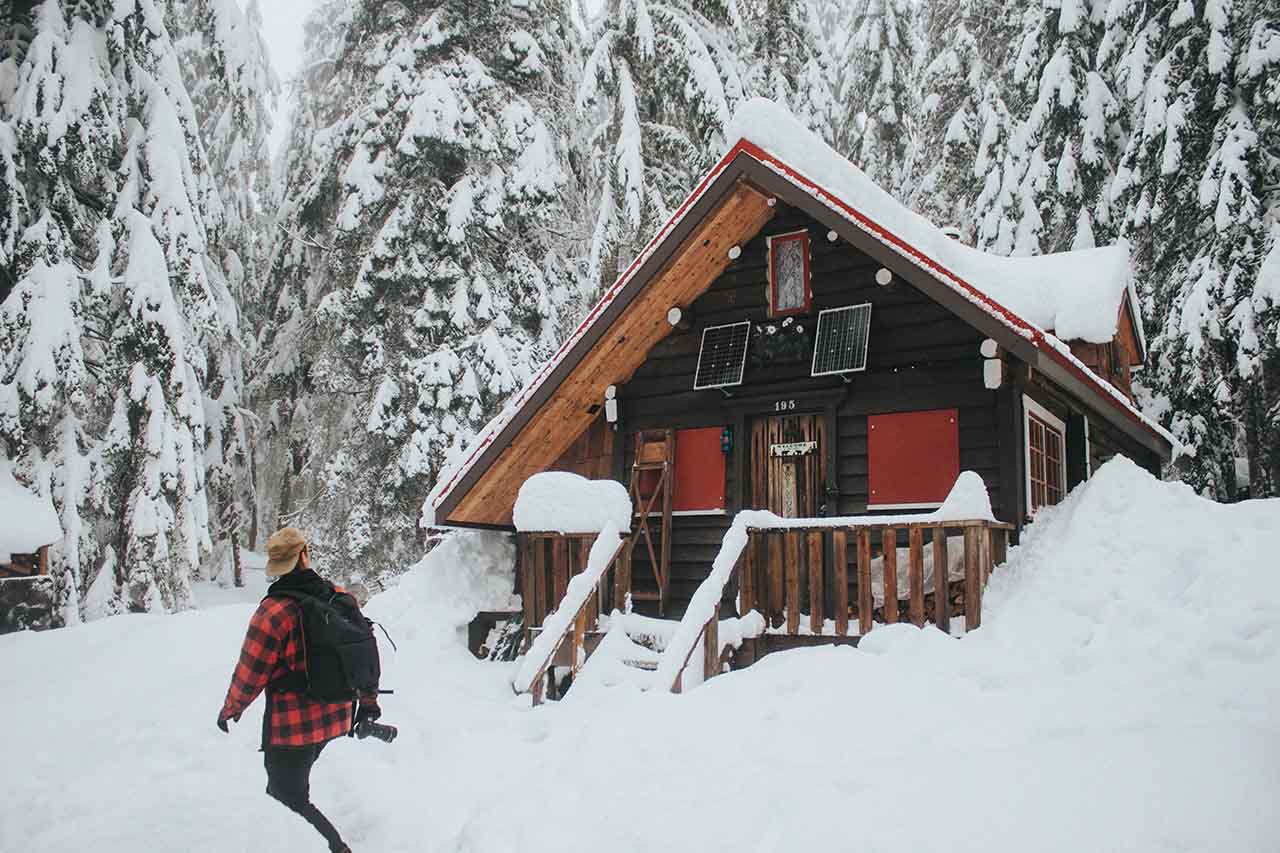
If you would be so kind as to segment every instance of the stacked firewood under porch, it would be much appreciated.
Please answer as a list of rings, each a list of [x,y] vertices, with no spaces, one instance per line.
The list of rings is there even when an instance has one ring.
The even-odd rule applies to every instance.
[[[744,513],[729,530],[715,564],[678,625],[673,621],[650,687],[680,691],[693,665],[701,681],[727,669],[744,667],[770,652],[804,645],[851,644],[879,625],[905,622],[920,626],[931,623],[955,635],[981,626],[983,590],[994,567],[1004,562],[1011,525],[988,520],[822,519],[782,519],[761,513]],[[599,575],[591,577],[589,591],[565,601],[570,579],[586,570],[594,534],[520,533],[520,575],[527,643],[560,606],[575,609],[561,635],[546,647],[546,659],[529,669],[536,674],[524,687],[540,702],[545,692],[554,697],[564,682],[553,677],[556,668],[565,669],[571,681],[600,643],[611,611],[617,624],[625,613],[630,580],[630,548],[624,539]],[[945,567],[942,596],[931,587],[939,567]],[[957,563],[962,577],[952,579]]]

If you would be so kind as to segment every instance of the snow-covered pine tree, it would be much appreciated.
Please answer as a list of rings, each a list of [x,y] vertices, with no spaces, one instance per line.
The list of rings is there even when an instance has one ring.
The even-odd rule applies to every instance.
[[[253,421],[247,414],[244,386],[245,364],[252,362],[254,335],[242,331],[242,323],[256,329],[270,315],[264,302],[272,186],[270,160],[271,109],[280,89],[262,38],[259,0],[251,0],[243,13],[236,0],[193,0],[169,6],[168,18],[185,83],[190,93],[223,212],[222,229],[210,234],[210,254],[218,263],[211,265],[207,273],[233,301],[220,309],[226,319],[225,338],[210,362],[205,416],[208,429],[207,475],[212,504],[216,552],[210,564],[225,583],[238,576],[240,542],[245,534],[254,544],[257,518],[251,435]]]
[[[1148,410],[1160,416],[1188,450],[1179,465],[1182,475],[1200,490],[1224,499],[1237,497],[1236,458],[1247,457],[1262,494],[1275,487],[1259,450],[1267,419],[1258,317],[1269,309],[1255,298],[1255,284],[1269,237],[1264,219],[1262,152],[1250,105],[1254,90],[1247,84],[1250,23],[1243,7],[1209,3],[1199,7],[1183,0],[1159,3],[1115,3],[1110,7],[1102,56],[1129,105],[1132,132],[1110,191],[1116,208],[1125,212],[1121,230],[1132,241],[1148,327],[1153,330],[1151,369],[1143,378]]]
[[[1245,4],[1243,20],[1249,33],[1239,69],[1242,96],[1259,139],[1257,165],[1263,209],[1263,244],[1259,253],[1264,259],[1248,296],[1257,342],[1257,354],[1247,372],[1245,424],[1246,448],[1250,471],[1250,494],[1257,497],[1280,495],[1280,19],[1273,3],[1254,0]]]
[[[64,621],[119,611],[184,608],[190,604],[190,579],[209,543],[204,476],[203,387],[210,341],[222,334],[220,306],[206,273],[206,228],[215,227],[221,211],[205,171],[198,131],[162,16],[150,0],[117,5],[101,0],[45,0],[30,7],[30,36],[20,63],[7,57],[0,143],[6,203],[0,206],[0,239],[11,289],[0,307],[0,336],[9,344],[0,353],[0,439],[22,478],[55,501],[65,533],[51,553]]]
[[[745,44],[742,82],[748,96],[765,97],[785,106],[809,128],[827,140],[833,137],[832,123],[835,106],[827,44],[821,29],[818,10],[811,0],[745,0],[742,4],[742,40]]]
[[[945,0],[922,7],[921,27],[928,58],[921,75],[920,91],[923,95],[918,126],[921,165],[919,181],[908,190],[907,202],[932,221],[959,229],[961,239],[971,244],[976,240],[977,224],[970,213],[983,191],[999,191],[999,172],[990,168],[991,161],[1000,162],[1009,130],[1009,114],[999,83],[1019,19],[1004,6],[997,9],[976,0]],[[994,180],[988,190],[987,178]]]
[[[843,40],[836,48],[837,82],[837,115],[835,123],[835,148],[848,156],[884,189],[903,198],[912,186],[920,152],[916,133],[920,104],[918,78],[921,53],[916,7],[907,0],[856,0],[847,11],[847,23],[837,26]]]
[[[1031,5],[1024,11],[1010,83],[1003,96],[1016,122],[1006,142],[999,168],[999,192],[983,192],[976,215],[980,223],[978,246],[1002,253],[1030,254],[1093,246],[1112,233],[1111,214],[1106,193],[1116,155],[1118,104],[1104,78],[1094,67],[1102,32],[1103,3],[1086,0],[1059,0]]]
[[[744,96],[739,61],[730,48],[735,44],[736,6],[712,0],[678,0],[658,5],[644,0],[611,0],[593,25],[587,42],[593,46],[584,67],[576,104],[586,125],[587,162],[584,172],[596,202],[584,285],[590,289],[614,278],[619,266],[628,262],[721,153],[723,128],[736,102]]]
[[[564,182],[562,130],[552,121],[554,96],[564,86],[567,14],[554,0],[512,4],[470,1],[413,8],[397,3],[332,3],[320,9],[310,28],[310,52],[291,131],[287,182],[273,267],[278,293],[277,316],[262,353],[270,359],[261,378],[284,467],[280,511],[283,519],[302,524],[339,572],[371,573],[408,564],[415,553],[421,504],[440,466],[525,380],[557,341],[560,320],[576,288],[556,232],[566,226],[558,195]]]

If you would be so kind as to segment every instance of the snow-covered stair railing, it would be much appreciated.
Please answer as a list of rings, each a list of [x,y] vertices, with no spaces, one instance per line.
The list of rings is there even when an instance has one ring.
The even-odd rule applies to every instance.
[[[601,581],[625,548],[626,542],[615,520],[608,520],[603,525],[590,550],[585,570],[570,579],[563,598],[556,609],[543,622],[541,630],[531,644],[513,681],[513,689],[518,693],[531,693],[535,705],[542,702],[547,671],[564,641],[571,638],[570,667],[577,673],[585,660],[583,642],[588,626],[590,608],[599,606]]]
[[[710,574],[699,587],[662,655],[652,684],[659,690],[681,691],[695,650],[701,645],[703,680],[720,673],[726,638],[719,637],[719,612],[725,589],[735,577],[739,580],[738,613],[746,614],[731,645],[764,633],[850,637],[848,550],[851,543],[855,548],[857,637],[872,631],[877,605],[885,622],[900,621],[900,601],[905,601],[908,620],[919,627],[926,623],[925,595],[933,593],[932,622],[945,632],[962,626],[952,623],[951,582],[964,582],[957,599],[963,602],[965,631],[980,626],[982,592],[993,565],[1003,562],[1010,525],[995,520],[984,482],[975,472],[962,472],[941,507],[932,513],[821,518],[782,518],[768,511],[749,510],[738,513],[726,534]],[[825,618],[828,589],[833,594],[832,619]],[[878,534],[881,555],[872,559],[873,534]],[[800,612],[803,601],[810,605],[807,621]],[[899,533],[906,533],[907,548],[899,548]],[[925,551],[925,531],[930,531],[931,548]]]

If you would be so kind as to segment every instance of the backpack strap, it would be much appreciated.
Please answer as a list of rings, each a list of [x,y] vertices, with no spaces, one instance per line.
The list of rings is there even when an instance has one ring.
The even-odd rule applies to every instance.
[[[305,601],[314,597],[303,591],[291,588],[273,589],[269,588],[263,599],[280,598],[295,601],[299,605],[298,612],[298,630],[303,633],[302,644],[304,663],[304,670],[290,670],[284,675],[271,681],[267,686],[268,691],[275,692],[305,692],[309,685],[309,680],[305,669],[306,663],[306,650],[305,629],[303,625],[304,615],[302,611],[302,607]]]

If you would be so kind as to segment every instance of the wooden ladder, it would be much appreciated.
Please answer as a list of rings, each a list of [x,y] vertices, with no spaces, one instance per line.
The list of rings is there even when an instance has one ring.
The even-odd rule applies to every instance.
[[[674,432],[670,429],[640,431],[636,437],[636,447],[630,482],[630,498],[638,518],[629,541],[632,551],[643,537],[656,583],[657,593],[646,590],[632,590],[633,599],[657,601],[659,615],[663,614],[670,582],[670,559],[672,504],[672,491],[674,484]],[[655,546],[649,523],[650,517],[659,513],[661,517],[660,542]],[[656,472],[657,480],[651,493],[642,496],[641,488],[647,472]],[[655,509],[660,499],[662,508]]]

